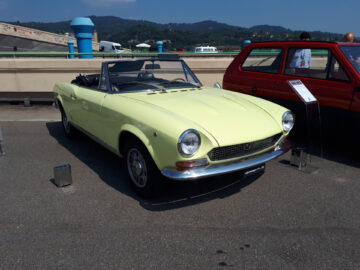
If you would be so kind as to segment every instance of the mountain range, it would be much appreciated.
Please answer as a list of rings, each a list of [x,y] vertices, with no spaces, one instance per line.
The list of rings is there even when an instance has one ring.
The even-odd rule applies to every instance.
[[[164,40],[164,46],[170,50],[178,48],[189,48],[202,45],[203,46],[208,45],[231,49],[240,47],[243,41],[247,39],[254,41],[289,40],[297,40],[302,31],[295,31],[279,26],[263,25],[259,25],[248,28],[230,25],[209,20],[195,23],[173,23],[161,24],[143,20],[138,20],[124,19],[113,16],[89,16],[95,25],[99,40],[107,40],[120,43],[125,47],[133,47],[136,43],[146,42],[154,46],[157,40]],[[9,22],[9,23],[60,34],[73,32],[70,27],[71,20],[66,21],[46,23],[40,22]],[[343,35],[329,32],[314,31],[310,33],[313,40],[339,41]]]

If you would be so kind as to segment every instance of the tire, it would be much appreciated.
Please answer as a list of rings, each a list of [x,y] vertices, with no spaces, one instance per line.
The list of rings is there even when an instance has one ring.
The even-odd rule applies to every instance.
[[[160,191],[161,183],[162,176],[159,171],[153,160],[145,147],[141,142],[135,139],[131,139],[131,140],[127,142],[124,148],[126,166],[129,180],[130,184],[136,193],[143,197],[147,198],[154,197]]]
[[[78,137],[78,132],[71,124],[68,120],[66,113],[65,113],[63,108],[61,106],[60,111],[61,109],[61,115],[62,125],[64,132],[67,138],[74,139]]]

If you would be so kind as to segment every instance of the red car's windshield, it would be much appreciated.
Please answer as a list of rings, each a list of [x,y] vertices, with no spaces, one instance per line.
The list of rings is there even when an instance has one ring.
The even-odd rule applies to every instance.
[[[360,46],[355,46],[351,45],[347,46],[345,45],[341,45],[343,46],[339,46],[342,52],[348,60],[353,66],[360,75]]]

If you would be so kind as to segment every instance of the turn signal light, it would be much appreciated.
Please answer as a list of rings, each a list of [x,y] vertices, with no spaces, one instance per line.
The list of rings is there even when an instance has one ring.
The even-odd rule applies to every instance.
[[[178,170],[185,170],[191,168],[202,166],[208,165],[208,162],[206,158],[202,159],[192,160],[184,161],[180,161],[176,163],[176,166]]]

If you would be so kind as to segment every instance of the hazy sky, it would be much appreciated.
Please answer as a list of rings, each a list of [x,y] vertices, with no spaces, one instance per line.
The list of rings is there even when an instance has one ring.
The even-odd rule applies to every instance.
[[[306,30],[311,31],[316,30],[343,33],[350,31],[360,37],[360,25],[359,20],[360,0],[303,0],[299,1],[287,0],[255,0],[251,1],[233,0],[209,0],[205,1],[187,0],[178,1],[166,0],[0,0],[0,21],[16,21],[27,22],[31,21],[44,22],[50,22],[66,20],[71,20],[73,17],[95,15],[99,16],[110,15],[128,19],[147,20],[160,23],[189,23],[207,20],[213,20],[231,25],[248,27],[261,24],[277,25],[296,30]]]

